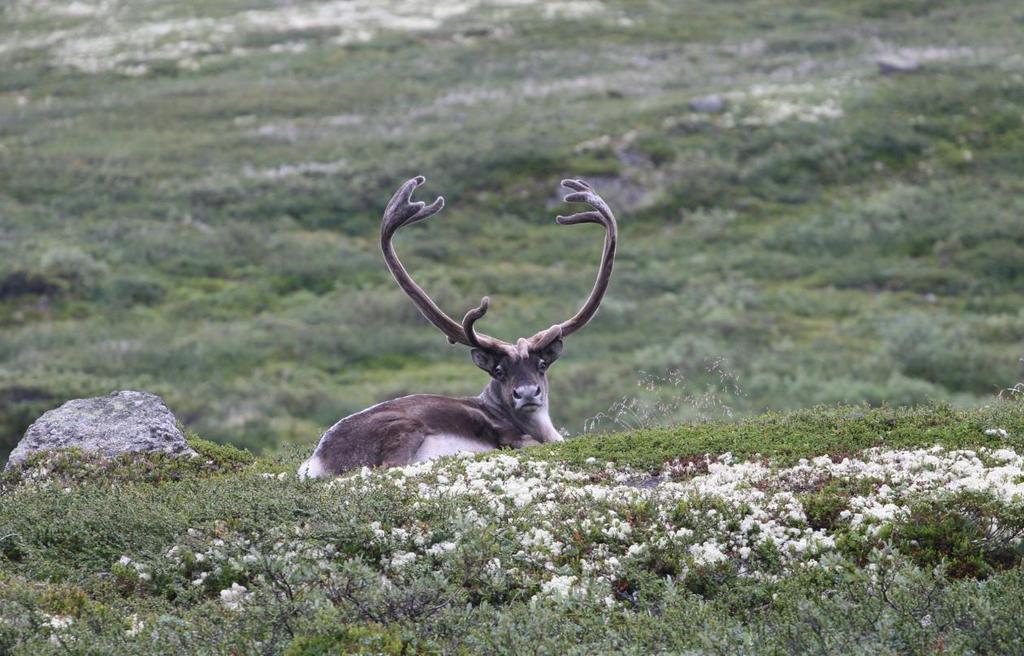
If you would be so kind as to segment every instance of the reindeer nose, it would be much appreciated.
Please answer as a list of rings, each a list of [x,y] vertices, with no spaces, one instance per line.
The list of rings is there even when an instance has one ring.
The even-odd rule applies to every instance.
[[[531,399],[538,400],[541,393],[541,387],[537,385],[527,385],[514,388],[512,393],[515,400]]]

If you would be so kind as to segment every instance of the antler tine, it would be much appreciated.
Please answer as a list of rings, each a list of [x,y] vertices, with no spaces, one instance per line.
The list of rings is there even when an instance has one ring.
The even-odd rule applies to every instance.
[[[382,227],[382,236],[386,233],[389,238],[400,228],[425,219],[440,211],[444,206],[444,198],[440,196],[428,206],[423,201],[411,202],[411,196],[414,190],[425,182],[425,177],[420,175],[405,182],[393,196],[385,209]]]
[[[531,340],[536,344],[544,341],[548,342],[553,341],[552,333],[556,327],[560,329],[558,336],[565,337],[585,326],[595,314],[606,292],[611,276],[617,245],[617,223],[608,205],[593,189],[587,182],[579,179],[566,179],[561,182],[561,186],[574,191],[563,198],[565,202],[586,203],[595,209],[566,216],[558,215],[555,221],[561,225],[573,225],[583,223],[596,223],[604,226],[606,232],[603,251],[596,280],[587,300],[577,313],[567,320],[535,335]]]
[[[545,348],[553,342],[562,337],[562,328],[561,324],[556,324],[551,327],[534,335],[530,340],[531,348],[535,350],[540,350]]]
[[[478,320],[484,316],[489,308],[490,299],[485,295],[481,300],[480,305],[476,308],[469,310],[464,317],[462,324],[462,328],[470,346],[492,350],[499,347],[500,341],[482,334],[478,334],[475,330],[474,325]]]
[[[469,346],[490,349],[500,349],[505,343],[489,336],[475,333],[472,329],[474,322],[485,314],[488,302],[486,296],[480,307],[468,312],[463,324],[459,324],[446,314],[411,277],[397,256],[392,243],[393,235],[398,229],[426,219],[440,211],[444,206],[444,199],[440,196],[428,206],[421,201],[411,202],[413,191],[425,182],[425,176],[416,176],[403,184],[393,196],[387,205],[383,216],[381,232],[381,247],[386,264],[400,287],[410,298],[425,318],[443,333],[451,344],[457,343]]]

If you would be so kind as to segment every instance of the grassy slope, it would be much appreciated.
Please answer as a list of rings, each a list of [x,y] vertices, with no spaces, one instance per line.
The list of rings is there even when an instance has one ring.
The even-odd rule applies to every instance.
[[[0,619],[0,646],[18,653],[60,652],[66,646],[47,642],[48,628],[19,633],[15,627],[37,612],[76,617],[77,642],[68,646],[73,653],[95,647],[106,653],[136,653],[143,647],[169,653],[229,653],[261,635],[268,653],[277,653],[306,635],[330,635],[342,645],[361,640],[418,650],[438,649],[520,653],[531,640],[536,653],[562,653],[572,643],[591,651],[701,647],[733,654],[745,640],[752,653],[767,653],[788,643],[790,652],[819,649],[815,635],[836,645],[863,641],[862,649],[921,651],[931,647],[903,643],[922,615],[951,612],[964,624],[936,629],[956,632],[957,645],[1003,640],[1023,591],[1019,565],[984,581],[943,579],[941,575],[906,568],[893,570],[886,607],[868,573],[852,565],[841,582],[827,575],[803,574],[776,583],[736,580],[689,579],[687,592],[666,588],[660,578],[641,579],[636,606],[607,612],[571,605],[535,608],[520,592],[421,621],[398,611],[386,628],[367,621],[362,609],[337,601],[337,606],[299,612],[282,600],[239,616],[223,611],[215,591],[162,593],[161,565],[169,546],[189,541],[191,535],[256,537],[278,530],[283,536],[313,533],[313,539],[372,554],[364,535],[371,520],[390,526],[428,526],[438,535],[465,530],[465,519],[455,507],[415,504],[373,486],[341,495],[319,484],[266,478],[264,472],[293,471],[301,454],[258,461],[230,449],[197,442],[207,465],[196,466],[158,460],[143,468],[137,460],[114,467],[84,463],[77,455],[52,468],[56,481],[48,487],[11,486],[15,479],[7,474],[0,511]],[[524,452],[529,457],[571,462],[598,472],[607,458],[642,469],[705,453],[759,454],[786,462],[821,454],[845,454],[870,446],[1024,447],[1024,407],[1006,401],[978,410],[958,411],[942,406],[908,410],[826,409],[768,416],[743,422],[644,431],[601,438],[587,437]],[[139,643],[123,636],[133,613],[161,631],[175,631],[179,642]],[[123,554],[156,568],[152,584],[141,585],[114,564]],[[395,594],[413,607],[422,581],[398,583]],[[445,570],[431,586],[450,586],[459,576]],[[519,536],[495,534],[486,539],[518,545]],[[294,583],[295,604],[300,604],[304,584]],[[1006,438],[984,434],[990,428],[1004,428]],[[919,595],[927,585],[932,590],[924,607]],[[836,584],[853,597],[835,596]],[[386,601],[365,599],[371,609]],[[516,636],[502,638],[514,625]],[[307,644],[305,654],[321,653]]]
[[[579,464],[592,457],[639,468],[655,468],[672,459],[687,459],[707,453],[731,453],[740,458],[759,456],[782,462],[822,455],[839,456],[875,447],[912,448],[937,444],[950,448],[999,447],[1024,448],[1019,438],[1024,432],[1024,419],[1020,404],[997,403],[979,410],[958,411],[946,406],[907,409],[823,408],[785,413],[767,413],[756,418],[734,423],[711,422],[695,426],[678,426],[646,430],[639,434],[628,433],[583,437],[550,447],[544,447],[544,456],[563,462]],[[1012,437],[986,436],[985,429],[1004,427]]]
[[[721,403],[741,414],[835,402],[910,403],[932,398],[973,405],[1018,380],[1022,338],[1024,109],[1018,2],[601,3],[598,12],[548,16],[538,7],[482,8],[418,33],[380,33],[367,42],[337,45],[334,27],[244,28],[231,37],[192,34],[146,45],[138,26],[188,18],[230,21],[239,9],[274,9],[274,3],[220,1],[191,4],[110,3],[93,18],[62,14],[49,3],[8,3],[0,23],[0,95],[0,452],[8,450],[34,416],[70,397],[135,387],[160,392],[183,420],[211,438],[259,449],[289,441],[310,445],[325,425],[372,402],[409,391],[474,394],[484,381],[461,350],[447,348],[390,282],[374,245],[380,208],[399,181],[422,171],[431,178],[424,193],[444,193],[450,204],[444,215],[400,238],[399,248],[418,276],[451,313],[462,312],[487,292],[496,299],[485,329],[504,337],[531,332],[569,314],[587,291],[600,245],[594,231],[555,227],[555,183],[565,175],[587,175],[619,211],[623,242],[615,281],[598,321],[574,339],[552,376],[555,422],[573,431],[629,390],[641,373],[681,372],[687,384],[635,392],[673,419],[722,414]],[[911,77],[880,77],[871,57],[903,47],[936,58]],[[115,36],[113,50],[97,57],[99,72],[78,73],[60,47]],[[730,94],[726,115],[692,115],[687,101],[710,92]],[[182,40],[215,45],[195,56],[151,54]],[[141,77],[102,69],[115,58],[121,67],[149,66]],[[723,386],[710,365],[716,361],[739,383]],[[718,402],[704,409],[692,399],[709,390]],[[94,64],[88,43],[77,64]]]

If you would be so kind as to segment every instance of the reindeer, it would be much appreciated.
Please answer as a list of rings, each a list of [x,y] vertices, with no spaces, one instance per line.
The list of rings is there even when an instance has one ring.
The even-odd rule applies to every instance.
[[[444,334],[450,343],[470,346],[472,361],[492,377],[480,396],[461,398],[419,394],[386,401],[341,419],[323,434],[312,456],[298,469],[301,477],[333,476],[360,466],[401,466],[463,451],[484,452],[503,447],[517,448],[563,440],[549,419],[547,370],[561,355],[564,339],[587,324],[597,311],[610,281],[616,249],[617,223],[608,206],[584,180],[562,180],[562,186],[574,192],[564,196],[564,201],[589,204],[593,210],[555,218],[561,226],[596,222],[607,230],[597,278],[587,301],[573,317],[527,338],[520,338],[513,344],[476,332],[475,325],[489,309],[489,298],[485,296],[477,307],[468,311],[460,324],[447,315],[410,276],[393,249],[392,238],[398,229],[431,217],[445,206],[442,196],[429,205],[411,201],[414,190],[426,181],[421,175],[404,183],[385,208],[381,232],[381,246],[386,264],[400,286],[425,318]]]

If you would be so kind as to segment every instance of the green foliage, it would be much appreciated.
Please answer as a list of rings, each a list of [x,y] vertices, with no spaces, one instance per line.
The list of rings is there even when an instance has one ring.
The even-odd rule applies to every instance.
[[[332,656],[340,654],[380,654],[386,656],[397,656],[406,653],[401,639],[385,628],[377,625],[346,627],[330,633],[311,636],[301,636],[292,641],[284,651],[284,656]]]
[[[965,493],[942,503],[922,503],[914,508],[908,521],[899,525],[892,534],[893,543],[919,566],[927,568],[942,564],[950,577],[984,579],[997,571],[1019,568],[1024,560],[1024,546],[1015,540],[1024,533],[1024,510],[1018,505],[1006,505],[978,494]]]
[[[768,413],[742,422],[709,422],[693,425],[683,425],[610,435],[581,436],[556,445],[539,447],[530,450],[533,456],[582,465],[589,457],[645,469],[656,469],[664,462],[712,453],[730,452],[739,457],[762,456],[789,462],[818,455],[841,457],[855,451],[882,445],[897,448],[921,447],[937,444],[953,448],[967,445],[1010,446],[1017,448],[1024,446],[1024,409],[1019,400],[1011,400],[972,410],[957,410],[945,404],[908,408],[824,407],[787,413]],[[1004,427],[1008,432],[1008,438],[984,434],[991,427]]]
[[[649,544],[644,556],[628,560],[604,597],[538,598],[536,586],[522,586],[508,571],[523,548],[522,535],[475,522],[476,499],[421,498],[416,489],[389,484],[386,474],[365,479],[356,473],[342,494],[334,484],[300,481],[292,475],[305,451],[294,448],[267,460],[188,436],[209,469],[155,477],[156,465],[134,460],[97,469],[87,456],[69,451],[31,465],[51,467],[50,479],[7,480],[0,511],[0,646],[11,654],[46,654],[78,649],[94,653],[145,654],[524,653],[649,653],[657,651],[766,654],[811,652],[819,642],[854,653],[927,653],[936,643],[953,653],[976,651],[1012,652],[1024,589],[1018,538],[1024,526],[1019,503],[998,503],[981,495],[964,494],[914,508],[912,515],[857,543],[849,532],[838,554],[816,568],[787,573],[779,549],[765,542],[744,562],[777,576],[760,579],[741,576],[732,562],[701,566],[689,554]],[[620,465],[651,466],[668,463],[683,476],[695,453],[726,451],[790,461],[827,453],[835,460],[868,446],[1024,447],[1024,408],[1008,400],[984,409],[961,411],[943,405],[917,409],[822,408],[741,421],[634,431],[627,435],[575,438],[554,446],[529,449],[528,456],[575,463],[599,482],[612,446]],[[374,531],[389,533],[397,527],[430,529],[434,541],[460,543],[450,559],[421,559],[399,570],[389,568]],[[845,522],[834,509],[875,483],[830,479],[796,492],[811,524],[841,536]],[[716,524],[727,509],[716,501],[684,499],[669,519],[695,530]],[[597,531],[577,535],[552,562],[563,573],[608,538]],[[634,502],[621,517],[626,522],[658,522],[651,506]],[[240,609],[227,607],[223,591],[244,587]],[[500,571],[489,567],[494,558],[505,564]],[[994,426],[1008,435],[985,435]]]
[[[800,496],[800,500],[811,527],[817,529],[835,529],[840,523],[840,512],[847,507],[850,497],[861,490],[857,490],[858,484],[843,480],[833,480],[824,484],[820,490],[805,493]]]
[[[219,473],[238,471],[248,465],[252,464],[255,460],[254,456],[248,451],[228,445],[219,444],[202,439],[190,432],[186,438],[189,446],[195,450],[206,465],[210,466]]]
[[[942,324],[925,314],[914,314],[901,317],[885,328],[886,350],[907,376],[934,381],[951,389],[982,391],[991,388],[991,373],[1001,365],[998,359],[990,357],[981,349],[976,346],[962,328]]]
[[[476,394],[485,382],[462,349],[447,348],[391,282],[375,245],[381,208],[400,181],[421,171],[430,178],[423,195],[445,194],[445,214],[398,237],[397,248],[416,278],[455,316],[488,293],[496,299],[485,329],[505,338],[531,333],[567,316],[589,290],[601,238],[593,228],[555,226],[557,179],[588,175],[620,217],[621,241],[615,279],[597,320],[572,339],[552,375],[554,421],[574,434],[625,397],[667,408],[654,424],[723,416],[702,405],[708,394],[736,417],[825,403],[913,405],[935,400],[971,407],[1021,380],[1023,222],[1024,100],[1016,3],[888,2],[628,3],[610,0],[591,13],[527,5],[456,12],[431,30],[375,33],[369,42],[337,43],[334,28],[213,30],[245,10],[268,11],[273,3],[220,1],[160,8],[140,3],[106,22],[107,4],[90,20],[51,4],[21,3],[4,12],[0,63],[0,342],[0,455],[10,450],[34,418],[67,399],[134,387],[158,392],[178,415],[210,439],[265,451],[286,442],[307,445],[340,416],[403,393]],[[926,59],[916,74],[884,77],[871,64],[880,41]],[[635,381],[683,372],[687,388],[632,389]],[[715,92],[726,100],[721,113],[692,113],[690,100]],[[102,71],[80,72],[62,47],[115,49],[79,60]],[[178,35],[176,26],[210,25],[217,41],[203,53],[204,34]],[[131,34],[167,29],[154,53]],[[738,384],[723,384],[704,365],[717,360]],[[274,6],[274,11],[305,11],[304,3]],[[148,65],[127,75],[107,66]]]

